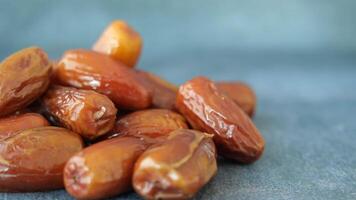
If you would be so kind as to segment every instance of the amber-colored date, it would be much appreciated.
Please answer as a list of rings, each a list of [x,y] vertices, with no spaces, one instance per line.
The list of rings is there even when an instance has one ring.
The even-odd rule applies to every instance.
[[[134,67],[140,55],[142,46],[142,40],[139,34],[131,27],[124,21],[120,20],[116,20],[111,23],[104,31],[101,36],[98,40],[93,47],[93,50],[102,53],[112,56],[115,59],[121,62],[130,67]]]
[[[39,97],[47,89],[49,82],[49,77],[51,68],[51,64],[48,59],[47,54],[41,49],[37,47],[32,47],[24,49],[13,54],[0,63],[0,116],[4,116],[10,114],[27,106]]]
[[[187,119],[194,128],[203,131],[214,134],[214,141],[217,146],[218,152],[223,156],[237,161],[243,163],[250,163],[258,159],[261,155],[264,149],[264,140],[262,136],[251,120],[239,106],[231,99],[218,89],[215,83],[204,77],[197,77],[187,82],[180,87],[177,97],[176,106],[178,109]]]
[[[83,145],[81,138],[76,134],[66,129],[55,127],[37,127],[39,128],[28,129],[20,132],[10,137],[0,141],[0,191],[5,192],[25,192],[42,191],[54,189],[58,189],[63,187],[63,168],[67,160],[76,153],[82,149]]]
[[[154,146],[141,155],[135,165],[133,180],[133,185],[136,192],[146,199],[188,199],[193,197],[217,172],[217,167],[215,147],[212,139],[213,135],[209,135],[198,131],[183,129],[172,132],[166,141],[160,144]]]
[[[253,116],[255,111],[256,105],[256,96],[253,90],[247,85],[241,82],[236,82],[230,81],[232,82],[216,82],[217,87],[237,103],[243,111],[251,117]]]
[[[178,92],[178,87],[171,83],[151,73],[140,70],[136,71],[142,82],[151,92],[152,94],[152,106],[156,108],[161,108],[174,110],[175,101],[177,92]]]
[[[148,143],[153,144],[161,141],[166,139],[170,132],[182,128],[188,128],[186,121],[181,115],[177,113],[170,110],[162,109],[149,109],[147,110],[137,111],[127,115],[117,121],[114,130],[105,138],[112,138],[118,136],[133,136],[138,137],[144,139]]]
[[[148,89],[141,84],[135,72],[131,69],[116,61],[112,58],[110,56],[87,50],[80,49],[76,50],[70,50],[65,53],[59,63],[55,72],[57,81],[62,84],[83,89],[92,89],[107,96],[120,108],[130,109],[134,110],[148,108],[151,104],[151,95]]]
[[[15,115],[0,119],[0,141],[7,138],[12,136],[18,132],[18,131],[39,127],[48,126],[49,124],[47,120],[41,115],[36,113],[25,113],[27,114],[23,114]]]
[[[143,140],[133,137],[118,137],[112,139],[97,143],[85,149],[74,156],[68,161],[64,169],[64,181],[67,192],[77,199],[103,199],[131,190],[131,181],[134,164],[138,157],[146,149],[146,145]]]
[[[47,112],[60,122],[61,125],[79,134],[85,138],[91,140],[96,138],[111,130],[114,126],[117,110],[111,100],[107,97],[94,91],[58,86],[51,87],[43,98],[43,104]]]

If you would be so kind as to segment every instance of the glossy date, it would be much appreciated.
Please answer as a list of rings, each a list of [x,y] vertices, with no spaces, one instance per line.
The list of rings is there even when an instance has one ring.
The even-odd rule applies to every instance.
[[[111,130],[114,126],[117,110],[111,100],[107,97],[94,91],[58,86],[52,86],[47,92],[43,98],[42,103],[46,111],[63,126],[79,134],[88,140],[92,140],[102,135]]]
[[[67,192],[77,199],[104,199],[131,190],[131,181],[134,164],[138,157],[147,147],[143,140],[132,137],[118,137],[116,138],[97,143],[89,147],[78,153],[69,160],[64,169],[64,181]]]
[[[0,63],[0,116],[4,116],[24,108],[35,100],[45,92],[49,84],[49,78],[51,70],[51,63],[48,59],[47,54],[41,49],[37,47],[30,47],[17,52],[8,57]]]
[[[146,199],[190,199],[217,173],[217,167],[215,146],[212,140],[213,135],[209,135],[198,131],[184,129],[180,129],[172,132],[166,141],[162,143],[153,146],[140,156],[135,165],[133,180],[133,185],[136,192]]]
[[[98,40],[93,47],[93,50],[102,53],[109,55],[115,59],[123,63],[129,67],[134,67],[136,64],[141,52],[142,44],[142,39],[139,33],[137,32],[124,21],[120,20],[116,20],[111,23],[104,31]]]
[[[76,134],[63,128],[53,127],[47,126],[49,127],[40,127],[21,131],[12,136],[0,141],[0,191],[5,192],[26,192],[43,191],[62,188],[63,186],[63,167],[69,158],[82,149],[83,145],[81,138]]]
[[[131,69],[116,61],[112,58],[110,56],[92,51],[81,49],[73,50],[66,51],[59,63],[55,72],[56,81],[61,84],[78,88],[94,90],[109,97],[119,108],[134,110],[148,108],[151,104],[151,95],[149,91],[139,80],[135,72]]]
[[[170,110],[162,109],[146,109],[148,110],[137,111],[127,115],[123,117],[117,121],[114,128],[112,132],[105,137],[107,138],[111,138],[119,136],[133,136],[138,137],[144,139],[147,143],[152,144],[165,140],[168,136],[171,131],[182,128],[188,128],[188,126],[185,119],[179,114]]]
[[[204,77],[197,77],[181,85],[177,96],[176,105],[178,109],[187,119],[194,128],[199,130],[214,134],[214,141],[217,146],[218,152],[223,156],[237,161],[243,163],[250,163],[258,159],[263,152],[265,143],[262,136],[249,117],[245,113],[232,99],[227,96],[219,89],[217,87],[214,82]]]

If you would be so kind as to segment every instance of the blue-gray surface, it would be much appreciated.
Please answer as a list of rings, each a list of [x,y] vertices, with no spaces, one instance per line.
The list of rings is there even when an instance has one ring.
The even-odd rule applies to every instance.
[[[287,1],[281,0],[263,1],[213,1],[209,0],[183,1],[133,1],[6,1],[0,0],[0,54],[1,58],[21,48],[35,44],[45,48],[53,58],[57,58],[66,49],[83,47],[89,48],[106,25],[113,19],[120,18],[127,20],[141,32],[145,40],[144,50],[139,66],[156,73],[178,84],[197,75],[205,75],[217,80],[242,80],[250,84],[256,91],[258,98],[258,110],[254,121],[266,139],[266,151],[259,161],[251,165],[240,165],[220,160],[218,173],[214,180],[197,195],[196,199],[218,200],[225,199],[356,199],[356,34],[355,17],[356,1],[306,0]],[[37,199],[72,199],[63,190],[45,193],[0,194],[0,199],[32,200]],[[121,196],[116,199],[140,199],[134,193]]]

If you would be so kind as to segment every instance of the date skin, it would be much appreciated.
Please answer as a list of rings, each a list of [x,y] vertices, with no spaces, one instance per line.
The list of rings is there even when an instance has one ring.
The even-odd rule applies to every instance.
[[[241,163],[251,163],[257,160],[263,152],[265,143],[262,136],[251,120],[239,106],[230,98],[217,88],[214,82],[204,77],[197,77],[181,85],[177,96],[176,105],[178,109],[195,129],[214,134],[214,141],[217,146],[218,152],[223,156]]]
[[[133,137],[118,137],[112,139],[103,141],[95,144],[85,149],[74,156],[68,161],[64,169],[64,179],[65,187],[68,193],[77,199],[103,199],[117,195],[132,190],[131,181],[134,164],[137,159],[144,151],[147,147],[143,140]]]
[[[76,134],[63,128],[47,126],[49,127],[39,127],[18,132],[17,134],[0,141],[0,192],[28,192],[43,191],[62,188],[63,186],[63,169],[65,164],[69,158],[82,149],[83,145],[81,138]]]
[[[95,51],[109,55],[115,59],[123,63],[129,67],[134,67],[136,64],[140,55],[142,46],[142,39],[140,35],[131,27],[124,21],[120,20],[116,20],[111,23],[104,31],[96,43],[94,44],[93,49]]]
[[[149,107],[152,101],[150,92],[145,86],[141,84],[135,72],[131,69],[116,61],[109,56],[92,51],[81,49],[70,50],[65,53],[59,62],[55,73],[56,81],[61,84],[78,88],[94,90],[109,97],[120,109],[122,108],[132,110],[143,109]]]
[[[231,81],[227,82],[216,82],[217,87],[222,91],[228,96],[235,101],[236,104],[240,106],[240,107],[245,113],[251,117],[254,115],[256,106],[256,96],[253,90],[247,84],[240,82],[234,81]]]
[[[22,130],[34,128],[38,127],[49,126],[49,124],[47,120],[41,115],[36,113],[28,113],[24,114],[14,115],[4,118],[0,118],[0,141],[10,137],[17,133],[18,131],[22,131]]]
[[[178,91],[178,87],[171,83],[151,73],[140,70],[136,70],[136,71],[142,82],[151,92],[152,96],[152,106],[155,108],[161,108],[174,110],[176,95]]]
[[[0,63],[0,117],[13,113],[18,110],[22,109],[34,101],[45,92],[49,84],[49,78],[51,70],[51,62],[49,62],[47,55],[43,50],[37,47],[31,47],[19,51],[11,55]]]
[[[106,96],[93,91],[59,86],[52,86],[47,92],[43,98],[42,103],[46,111],[63,126],[79,134],[85,139],[92,140],[108,132],[114,127],[117,110],[111,100]]]
[[[172,132],[167,140],[164,142],[153,146],[140,156],[135,165],[133,180],[133,184],[135,191],[145,199],[174,199],[178,200],[191,198],[217,173],[217,167],[215,146],[212,140],[213,135],[210,135],[197,131],[185,129],[181,129]]]
[[[177,129],[184,128],[188,128],[188,126],[185,119],[179,114],[170,110],[164,109],[146,109],[148,110],[137,111],[127,115],[123,117],[117,121],[114,128],[112,132],[105,137],[107,138],[111,138],[119,136],[132,136],[144,139],[147,143],[152,144],[165,140],[169,134],[171,132]]]

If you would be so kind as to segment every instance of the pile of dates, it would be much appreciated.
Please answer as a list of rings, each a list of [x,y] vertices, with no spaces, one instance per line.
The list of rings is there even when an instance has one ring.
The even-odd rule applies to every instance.
[[[33,192],[65,188],[69,194],[78,199],[103,199],[134,190],[145,199],[190,199],[217,174],[217,155],[244,164],[253,163],[263,154],[265,141],[251,119],[255,111],[256,99],[253,91],[246,85],[240,82],[215,82],[205,77],[196,77],[186,82],[178,87],[149,72],[134,68],[141,52],[142,40],[139,34],[124,21],[116,20],[108,26],[91,50],[81,49],[67,50],[59,60],[50,60],[42,48],[34,47],[27,48],[15,53],[2,61],[0,67],[0,192]]]

